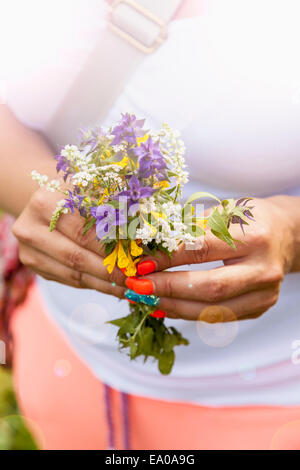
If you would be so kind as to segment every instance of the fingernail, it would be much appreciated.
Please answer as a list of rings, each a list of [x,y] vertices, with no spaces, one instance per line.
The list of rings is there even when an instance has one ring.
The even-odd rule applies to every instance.
[[[156,263],[152,260],[146,260],[137,264],[137,274],[141,276],[149,274],[153,272],[157,269],[157,267]]]
[[[132,300],[128,299],[127,300],[128,302],[132,304],[136,304],[136,302]]]
[[[137,278],[135,277],[128,277],[127,279],[126,277],[125,283],[128,288],[134,290],[133,286],[135,278],[136,280]]]
[[[142,295],[137,293],[132,290],[128,289],[125,293],[125,297],[130,300],[134,301],[138,303],[142,303],[151,306],[156,306],[160,302],[160,298],[156,296],[152,295]]]
[[[149,279],[136,278],[132,278],[130,282],[130,285],[127,284],[127,288],[128,287],[136,292],[136,293],[144,295],[152,295],[154,291],[154,286],[153,282]]]
[[[166,316],[166,312],[165,312],[161,310],[155,310],[154,312],[149,315],[156,318],[165,318]]]

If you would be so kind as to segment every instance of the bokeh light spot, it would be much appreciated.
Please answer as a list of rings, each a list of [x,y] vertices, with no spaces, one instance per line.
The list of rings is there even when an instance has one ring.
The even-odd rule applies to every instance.
[[[209,306],[202,310],[196,323],[197,332],[201,340],[206,344],[212,347],[218,347],[216,348],[224,347],[232,343],[237,335],[239,330],[237,318],[232,310],[224,306]]]
[[[65,377],[69,375],[71,373],[72,367],[69,361],[68,361],[64,359],[60,359],[56,361],[54,365],[54,373],[59,377]]]

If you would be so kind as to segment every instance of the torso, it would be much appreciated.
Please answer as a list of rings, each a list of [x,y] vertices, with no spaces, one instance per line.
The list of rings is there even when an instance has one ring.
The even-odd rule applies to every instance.
[[[300,67],[297,60],[299,37],[298,21],[300,8],[294,0],[274,2],[269,1],[212,0],[205,2],[205,12],[196,17],[187,17],[187,10],[170,25],[169,39],[153,56],[147,57],[129,81],[124,91],[108,114],[105,125],[119,118],[120,112],[132,111],[147,119],[149,126],[157,128],[164,120],[181,131],[187,147],[187,159],[192,177],[190,190],[209,189],[221,197],[225,195],[265,195],[282,192],[300,194],[300,107],[299,103]],[[171,320],[192,342],[188,348],[178,348],[176,367],[170,377],[160,377],[152,364],[130,363],[125,355],[119,355],[114,340],[114,330],[109,330],[104,338],[100,334],[104,319],[127,312],[127,304],[96,292],[84,292],[41,280],[41,285],[50,313],[62,327],[81,356],[101,379],[128,392],[161,398],[212,404],[271,403],[300,403],[300,380],[291,359],[293,341],[297,339],[300,274],[286,276],[279,303],[260,319],[235,325],[221,325],[199,331],[195,323]],[[32,60],[24,80],[17,76],[11,87],[9,101],[24,122],[43,129],[76,72],[89,52],[101,29],[95,17],[100,5],[92,0],[87,10],[84,2],[77,2],[73,23],[59,26],[53,39],[61,47],[56,55],[48,49],[48,61],[44,68]],[[91,308],[99,314],[87,316],[85,310],[87,303]],[[204,265],[196,269],[206,269],[210,266]],[[220,347],[222,340],[230,343]],[[251,379],[245,378],[250,369]]]

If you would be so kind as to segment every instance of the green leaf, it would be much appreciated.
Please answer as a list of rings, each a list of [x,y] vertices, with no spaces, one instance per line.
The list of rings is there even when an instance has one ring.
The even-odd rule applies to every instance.
[[[173,193],[176,188],[176,186],[173,187],[169,189],[165,190],[164,189],[164,193],[170,194],[169,195]]]
[[[178,338],[173,334],[168,334],[164,336],[163,344],[163,348],[165,352],[169,352],[173,350],[173,349],[178,343]]]
[[[86,234],[91,227],[92,229],[92,226],[96,223],[97,219],[95,218],[92,219],[86,223],[85,222],[84,228],[83,235],[87,235]]]
[[[217,198],[217,197],[210,193],[206,192],[196,192],[187,200],[186,204],[189,204],[198,199],[210,198],[215,200],[221,203],[221,200]]]
[[[119,204],[120,204],[118,200],[114,200],[110,199],[111,200],[108,200],[106,204],[108,204],[114,207],[115,208],[119,208]]]
[[[138,349],[138,345],[133,341],[130,341],[130,358],[133,359],[137,356]]]
[[[165,375],[167,375],[171,372],[174,362],[175,358],[175,354],[173,350],[169,352],[164,352],[160,355],[159,360],[158,366],[161,373]]]
[[[143,357],[145,362],[149,356],[153,358],[158,362],[159,371],[164,374],[170,373],[175,359],[175,355],[173,350],[175,346],[188,344],[188,341],[173,327],[167,328],[164,323],[164,319],[158,319],[148,315],[156,309],[143,304],[135,304],[130,306],[131,313],[125,317],[116,319],[108,322],[118,327],[117,337],[119,342],[119,349],[128,349],[130,358],[134,359],[139,356]]]
[[[144,355],[147,356],[151,355],[152,351],[152,345],[153,341],[154,333],[153,329],[151,327],[147,327],[140,331],[140,344],[139,353]]]
[[[124,318],[120,318],[113,320],[109,321],[108,323],[121,327],[126,323],[126,318],[128,317],[122,317]]]
[[[115,247],[116,243],[116,241],[110,241],[105,244],[105,256],[107,256],[112,252]]]
[[[234,249],[236,249],[235,245],[223,217],[222,216],[219,212],[217,208],[216,208],[209,217],[208,220],[207,225],[211,228],[211,232],[217,237],[228,244],[229,245]]]
[[[176,177],[179,176],[175,173],[169,170],[168,169],[167,173],[169,177]]]

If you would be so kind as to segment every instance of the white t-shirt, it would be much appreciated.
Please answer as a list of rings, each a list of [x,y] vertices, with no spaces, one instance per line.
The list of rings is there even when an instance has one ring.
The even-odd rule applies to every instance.
[[[120,113],[129,111],[147,119],[147,125],[157,129],[163,120],[180,130],[187,148],[187,160],[192,178],[188,191],[210,190],[220,197],[243,195],[261,196],[279,193],[300,195],[300,63],[297,59],[300,36],[298,22],[300,7],[298,1],[284,0],[207,0],[205,14],[196,18],[176,20],[170,24],[168,39],[155,54],[145,58],[108,114],[104,124],[108,125],[120,118]],[[176,349],[176,363],[170,376],[160,376],[156,365],[138,360],[130,362],[125,353],[118,353],[114,327],[104,324],[108,319],[120,316],[128,311],[128,303],[94,291],[82,291],[40,279],[39,283],[50,314],[63,329],[72,346],[100,379],[114,387],[130,393],[164,399],[215,405],[261,404],[300,404],[300,367],[298,358],[300,334],[300,273],[286,275],[278,303],[258,320],[213,325],[166,319],[166,323],[175,325],[190,341],[190,346]],[[40,2],[28,0],[18,16],[12,11],[19,33],[16,38],[9,30],[9,40],[12,46],[6,54],[6,65],[0,75],[6,100],[22,120],[30,126],[43,130],[53,115],[76,73],[93,47],[103,27],[103,6],[100,1],[90,0]],[[213,264],[206,264],[188,269],[209,269]]]

